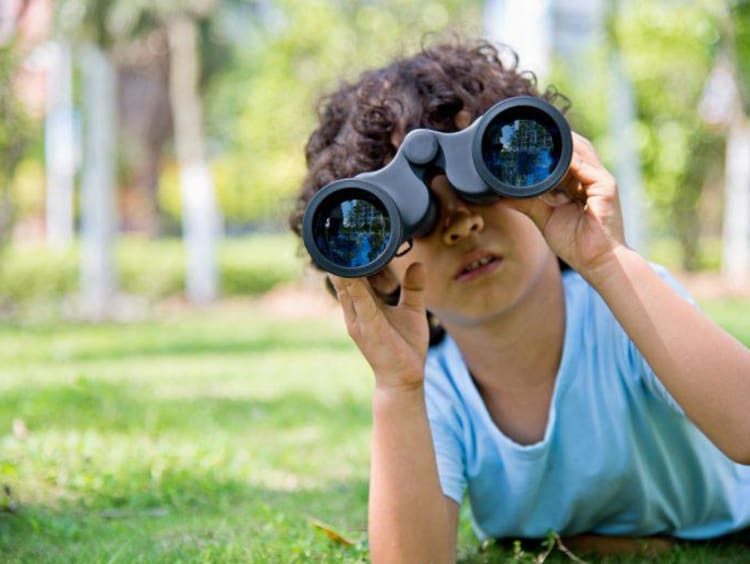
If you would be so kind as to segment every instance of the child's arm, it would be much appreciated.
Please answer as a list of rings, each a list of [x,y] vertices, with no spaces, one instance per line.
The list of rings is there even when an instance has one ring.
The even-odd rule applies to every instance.
[[[750,351],[688,303],[657,275],[644,259],[625,245],[615,178],[602,166],[590,142],[575,134],[570,191],[576,198],[585,193],[585,207],[574,202],[553,208],[540,199],[514,200],[510,204],[530,216],[541,230],[552,249],[573,268],[586,278],[605,300],[618,320],[656,374],[694,423],[728,456],[738,462],[750,464]]]
[[[396,307],[386,306],[374,296],[367,280],[332,278],[345,318],[348,331],[374,370],[376,381],[373,402],[373,430],[368,527],[371,555],[374,562],[451,562],[455,560],[455,546],[459,512],[457,503],[442,494],[426,409],[423,386],[425,363],[429,336],[423,299],[424,268],[415,263],[407,270],[402,286],[400,302]]]
[[[368,525],[370,549],[373,562],[455,562],[456,552],[456,533],[458,525],[459,505],[442,493],[425,405],[423,389],[419,389],[390,392],[376,390],[373,402],[373,432]]]

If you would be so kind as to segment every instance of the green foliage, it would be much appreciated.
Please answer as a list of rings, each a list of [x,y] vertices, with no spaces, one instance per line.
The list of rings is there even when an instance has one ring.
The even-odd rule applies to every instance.
[[[723,145],[721,138],[704,124],[697,111],[706,81],[712,68],[719,43],[721,30],[716,1],[688,2],[656,2],[638,0],[625,5],[612,25],[617,45],[621,48],[629,73],[636,87],[639,119],[638,128],[644,176],[647,190],[656,210],[658,223],[667,227],[667,231],[677,235],[684,251],[683,269],[693,270],[698,267],[698,241],[700,225],[697,207],[704,183],[713,175],[719,175],[722,167]]]
[[[14,85],[13,80],[14,71],[17,63],[17,57],[12,45],[0,47],[0,186],[7,187],[13,175],[15,168],[23,156],[26,146],[29,142],[30,124],[23,108],[13,89]]]
[[[750,310],[750,305],[749,300],[737,297],[711,301],[701,304],[707,315],[708,315],[746,345],[750,346]]]
[[[0,245],[4,245],[10,235],[15,216],[15,211],[12,206],[11,197],[11,185],[18,165],[23,158],[30,144],[34,129],[14,91],[14,73],[17,62],[17,57],[12,44],[5,46],[0,46]]]
[[[21,248],[13,246],[6,249],[0,269],[0,300],[5,307],[34,298],[58,298],[74,290],[77,282],[77,257],[73,252],[59,253],[49,250],[25,246]]]
[[[341,78],[352,78],[365,68],[386,63],[395,54],[414,50],[428,33],[477,26],[479,3],[449,0],[413,3],[402,0],[388,0],[377,4],[348,1],[306,1],[279,0],[263,17],[241,19],[242,39],[238,38],[235,62],[209,92],[209,122],[213,135],[226,143],[214,166],[222,210],[228,222],[241,223],[271,218],[277,222],[283,221],[304,174],[304,144],[315,123],[315,102],[321,94],[336,87]]]
[[[222,241],[219,248],[218,259],[222,293],[226,295],[259,295],[278,285],[298,280],[302,272],[302,261],[295,256],[295,242],[290,234],[278,235],[262,235]],[[58,300],[77,290],[79,278],[77,249],[62,254],[42,246],[22,245],[8,248],[0,268],[0,303],[8,307],[36,300]],[[142,295],[153,299],[183,293],[185,280],[185,261],[182,243],[178,240],[151,241],[133,238],[120,240],[115,253],[119,287],[122,292]]]
[[[301,277],[303,268],[301,260],[296,259],[293,249],[297,242],[290,236],[274,236],[254,235],[250,242],[243,240],[228,240],[223,243],[218,256],[221,276],[221,290],[224,295],[256,295],[264,293],[278,285],[297,280]]]
[[[611,63],[608,50],[599,45],[593,45],[589,51],[582,54],[584,61],[564,61],[557,58],[553,59],[551,72],[548,84],[539,84],[543,88],[549,86],[557,90],[568,98],[571,104],[566,113],[566,119],[574,130],[592,141],[604,162],[610,162],[614,156],[614,149],[608,142],[609,67]],[[581,78],[577,69],[585,69],[586,76]]]
[[[111,21],[111,13],[117,4],[117,0],[59,0],[56,4],[54,13],[56,30],[65,37],[92,42],[106,48],[110,47],[116,40],[116,34]]]
[[[736,65],[745,114],[750,116],[750,0],[729,0],[729,20],[728,25],[732,34],[734,57]]]
[[[23,158],[18,164],[10,187],[11,200],[18,218],[43,217],[45,209],[46,179],[43,159],[37,156]]]

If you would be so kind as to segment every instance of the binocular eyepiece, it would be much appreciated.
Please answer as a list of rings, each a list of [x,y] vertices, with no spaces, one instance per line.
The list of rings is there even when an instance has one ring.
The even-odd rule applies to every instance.
[[[317,192],[306,208],[303,220],[303,241],[314,262],[323,270],[342,277],[361,277],[377,273],[395,256],[403,243],[428,234],[435,226],[439,213],[426,181],[427,172],[435,167],[444,171],[451,185],[459,197],[473,204],[489,204],[503,197],[528,198],[543,194],[558,185],[568,171],[572,155],[572,135],[567,122],[557,109],[543,100],[527,95],[507,99],[493,106],[466,129],[451,134],[422,128],[411,131],[405,138],[393,160],[381,169],[330,183]]]

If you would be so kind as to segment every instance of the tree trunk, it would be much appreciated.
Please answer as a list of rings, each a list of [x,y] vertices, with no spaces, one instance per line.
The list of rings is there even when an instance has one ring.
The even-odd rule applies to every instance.
[[[202,125],[202,106],[198,91],[199,71],[198,41],[196,24],[188,15],[180,14],[168,21],[168,30],[170,50],[170,96],[174,125],[176,149],[180,168],[180,178],[182,201],[183,238],[185,243],[187,267],[187,294],[190,301],[196,304],[207,304],[217,297],[218,278],[216,260],[216,247],[221,228],[212,175],[205,159]]]
[[[47,181],[46,204],[46,237],[49,245],[59,249],[67,248],[71,244],[74,234],[74,225],[73,202],[76,147],[74,131],[72,99],[72,57],[70,44],[56,41],[53,45],[53,53],[47,78],[47,111],[45,125],[45,158]]]
[[[173,139],[172,122],[169,94],[169,58],[166,30],[160,29],[149,33],[146,37],[133,40],[116,48],[112,54],[118,73],[119,139],[129,148],[121,163],[125,170],[120,201],[121,229],[143,233],[154,239],[163,233],[163,219],[158,198],[159,177],[165,145]]]
[[[116,288],[116,281],[113,256],[117,226],[115,196],[115,177],[117,116],[116,93],[116,73],[109,55],[94,45],[87,45],[82,52],[82,65],[84,78],[85,120],[85,157],[81,191],[82,238],[81,245],[81,283],[83,312],[87,317],[97,320],[110,316]]]

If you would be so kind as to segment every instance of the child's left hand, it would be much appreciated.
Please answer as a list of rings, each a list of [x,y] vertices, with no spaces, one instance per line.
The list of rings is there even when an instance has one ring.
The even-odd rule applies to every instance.
[[[594,273],[613,256],[616,249],[625,245],[622,217],[615,178],[601,163],[590,141],[573,132],[573,154],[569,172],[556,190],[568,195],[559,206],[549,203],[555,196],[544,195],[528,199],[509,199],[504,202],[529,216],[539,228],[553,251],[575,270],[586,277]]]

